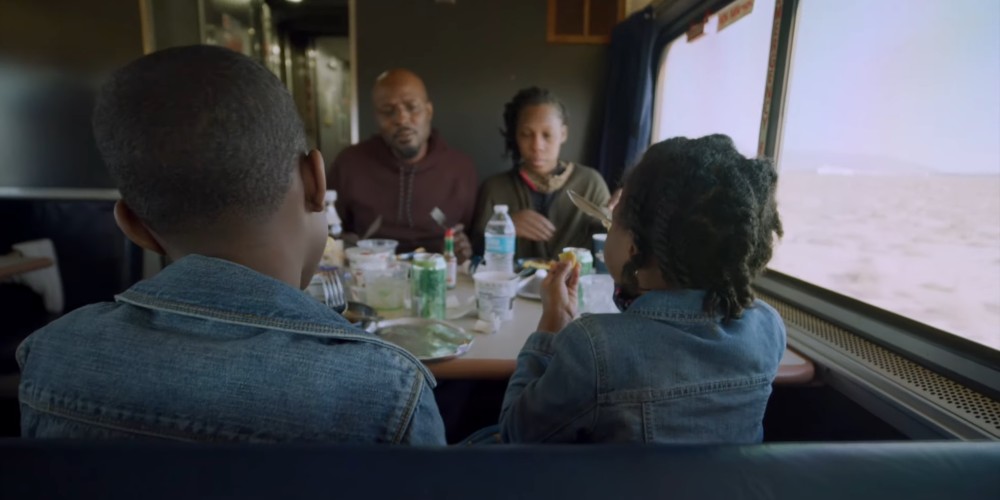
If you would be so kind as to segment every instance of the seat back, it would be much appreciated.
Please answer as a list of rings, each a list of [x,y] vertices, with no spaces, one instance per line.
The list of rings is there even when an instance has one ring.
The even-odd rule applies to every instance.
[[[101,443],[10,440],[0,442],[0,496],[12,498],[297,498],[473,498],[479,500],[515,498],[561,499],[620,498],[863,499],[999,498],[1000,486],[1000,443],[926,442],[859,444],[785,444],[742,446],[495,446],[429,449],[377,446],[267,445],[189,445],[169,443],[110,442]]]

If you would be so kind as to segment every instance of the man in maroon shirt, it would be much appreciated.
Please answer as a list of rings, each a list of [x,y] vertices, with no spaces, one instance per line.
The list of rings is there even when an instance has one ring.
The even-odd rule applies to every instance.
[[[471,257],[472,250],[463,228],[471,227],[478,184],[474,164],[470,157],[448,146],[437,131],[431,129],[433,108],[422,80],[409,70],[396,69],[378,76],[373,92],[373,100],[380,133],[341,152],[333,162],[328,173],[328,187],[338,192],[336,207],[343,224],[344,233],[361,234],[381,215],[383,224],[373,237],[399,240],[398,252],[406,252],[420,247],[439,253],[443,247],[444,230],[429,215],[435,206],[444,212],[448,224],[456,227],[456,252],[461,262]]]

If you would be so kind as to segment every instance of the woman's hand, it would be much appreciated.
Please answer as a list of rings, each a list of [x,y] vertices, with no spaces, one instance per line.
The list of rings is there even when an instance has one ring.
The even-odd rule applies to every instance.
[[[580,265],[575,262],[557,262],[549,271],[541,286],[541,295],[543,311],[538,327],[538,331],[555,333],[560,331],[576,317],[578,300],[578,287],[580,275]]]
[[[517,237],[524,238],[533,241],[548,241],[555,235],[555,226],[543,215],[531,209],[525,209],[512,214],[511,218],[515,226]]]

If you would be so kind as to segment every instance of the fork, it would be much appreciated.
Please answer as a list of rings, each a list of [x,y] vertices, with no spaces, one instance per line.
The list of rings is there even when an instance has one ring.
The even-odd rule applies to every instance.
[[[342,281],[336,271],[329,271],[323,272],[321,281],[326,305],[337,312],[346,311],[347,303]]]
[[[446,222],[446,215],[438,207],[434,207],[430,213],[431,218],[442,228],[446,230],[448,229]]]

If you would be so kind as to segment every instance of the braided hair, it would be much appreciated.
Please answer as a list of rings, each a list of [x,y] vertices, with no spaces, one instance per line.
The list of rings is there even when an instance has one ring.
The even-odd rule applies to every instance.
[[[520,114],[523,109],[530,106],[548,104],[556,108],[561,117],[563,124],[568,124],[569,115],[563,103],[549,90],[537,87],[530,87],[519,91],[510,102],[505,104],[503,116],[505,126],[499,130],[504,139],[505,143],[505,151],[504,156],[511,159],[515,167],[521,163],[522,159],[517,140],[517,127]]]
[[[726,322],[739,317],[755,300],[750,284],[771,259],[774,235],[781,237],[783,232],[775,200],[778,173],[768,159],[749,159],[739,154],[729,136],[711,135],[698,139],[674,138],[653,145],[626,179],[620,217],[626,230],[631,233],[637,252],[624,266],[623,278],[629,285],[637,286],[634,272],[650,262],[655,262],[664,280],[673,287],[707,290],[702,307],[707,314],[721,314]]]

